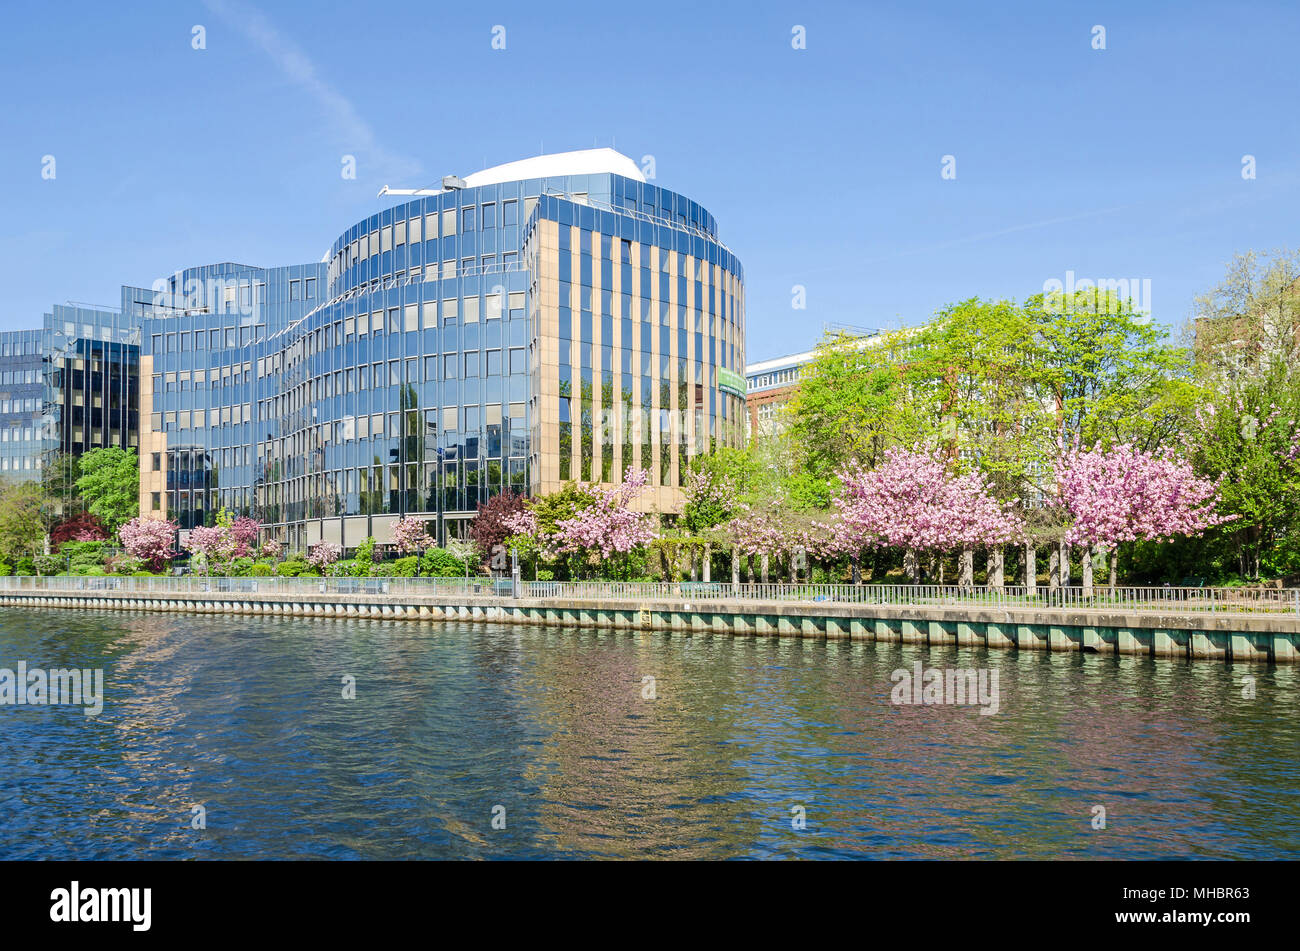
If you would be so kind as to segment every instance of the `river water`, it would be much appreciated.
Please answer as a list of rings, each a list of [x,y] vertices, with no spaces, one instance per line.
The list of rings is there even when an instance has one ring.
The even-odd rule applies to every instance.
[[[0,858],[961,858],[1297,858],[1300,846],[1300,669],[1067,654],[964,651],[896,645],[475,624],[0,609],[0,669],[102,668],[104,708],[96,717],[73,705],[0,705]],[[998,704],[894,704],[894,672],[917,665],[997,672]]]

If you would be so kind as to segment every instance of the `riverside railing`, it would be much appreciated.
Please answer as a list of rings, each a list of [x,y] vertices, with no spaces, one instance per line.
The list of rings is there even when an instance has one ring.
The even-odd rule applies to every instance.
[[[1014,586],[990,587],[943,585],[882,585],[697,582],[580,582],[524,581],[479,576],[444,578],[360,577],[289,578],[269,577],[133,577],[64,575],[47,577],[19,576],[0,577],[0,593],[134,595],[146,598],[174,595],[268,595],[285,596],[374,595],[390,597],[506,597],[600,601],[737,601],[794,602],[923,607],[960,606],[1001,609],[1022,608],[1128,611],[1148,613],[1255,613],[1300,615],[1300,589],[1249,587],[1228,588],[1071,586],[1060,588]]]

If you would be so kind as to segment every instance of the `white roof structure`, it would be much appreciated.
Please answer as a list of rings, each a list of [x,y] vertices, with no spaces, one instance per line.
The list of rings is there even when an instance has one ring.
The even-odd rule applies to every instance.
[[[632,159],[610,148],[599,148],[541,155],[496,166],[473,173],[464,178],[462,187],[469,188],[506,182],[572,175],[595,174],[615,174],[645,183],[647,179]],[[393,188],[386,185],[379,191],[379,196],[392,195],[412,196],[443,194],[448,188]]]
[[[614,174],[644,183],[648,181],[633,159],[611,148],[597,148],[540,155],[499,165],[467,175],[463,180],[463,188],[469,188],[500,183],[571,175],[594,174]],[[427,196],[445,193],[449,189],[439,187],[417,188],[394,188],[384,185],[377,196]],[[327,249],[320,262],[327,263],[331,252]]]
[[[811,362],[816,357],[816,351],[807,351],[807,352],[780,357],[749,364],[746,367],[746,374],[762,373],[772,370],[798,366]]]
[[[610,148],[597,148],[536,156],[496,166],[465,176],[465,186],[469,188],[505,182],[570,175],[593,174],[615,174],[641,182],[648,181],[632,159]]]

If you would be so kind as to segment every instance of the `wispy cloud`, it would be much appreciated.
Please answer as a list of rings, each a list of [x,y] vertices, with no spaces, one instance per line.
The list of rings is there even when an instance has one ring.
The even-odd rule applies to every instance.
[[[999,229],[980,232],[955,238],[928,246],[904,250],[880,257],[863,260],[864,264],[876,263],[917,254],[926,254],[960,245],[979,242],[1011,234],[1112,214],[1130,207],[1126,204],[1102,209],[1097,209],[1079,213],[1015,225]]]
[[[367,170],[378,177],[401,181],[418,174],[421,166],[417,161],[383,147],[369,123],[361,116],[353,103],[322,77],[317,66],[303,49],[279,31],[266,15],[250,5],[234,0],[204,0],[205,5],[230,25],[237,29],[264,51],[282,73],[316,100],[335,132],[345,153],[357,155],[359,163],[370,164],[370,169],[361,166],[358,173],[368,178]]]

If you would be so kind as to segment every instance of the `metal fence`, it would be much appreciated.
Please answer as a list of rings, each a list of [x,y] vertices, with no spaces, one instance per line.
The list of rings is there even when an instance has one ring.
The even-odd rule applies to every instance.
[[[783,602],[823,602],[891,606],[970,606],[996,608],[1052,608],[1070,610],[1130,610],[1148,612],[1172,612],[1300,613],[1300,589],[1263,588],[1151,587],[1094,587],[1069,586],[1061,588],[1006,586],[998,588],[931,585],[771,584],[593,582],[523,582],[521,595],[536,598],[558,597],[597,600],[753,600]]]
[[[196,594],[305,596],[338,594],[406,596],[513,596],[514,588],[510,580],[476,576],[443,578],[367,577],[229,577],[189,575],[178,577],[154,577],[78,576],[65,575],[44,577],[22,576],[0,577],[0,594],[19,592],[59,594],[94,594],[137,595],[144,598]]]
[[[93,594],[97,592],[146,597],[193,594],[340,595],[508,597],[636,602],[708,600],[829,603],[893,606],[964,606],[994,608],[1049,608],[1071,610],[1126,610],[1153,613],[1280,613],[1300,615],[1300,589],[1176,587],[1070,587],[1058,588],[1011,586],[996,588],[929,585],[771,584],[732,584],[728,582],[575,582],[521,581],[517,585],[508,578],[470,577],[466,578],[330,577],[323,578],[211,577],[189,575],[181,577],[49,576],[0,576],[0,593]]]

